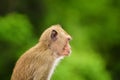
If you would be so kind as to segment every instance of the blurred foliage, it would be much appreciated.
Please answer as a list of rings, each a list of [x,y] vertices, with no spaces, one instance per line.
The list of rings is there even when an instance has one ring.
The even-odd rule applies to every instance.
[[[36,44],[42,32],[48,27],[53,24],[61,24],[66,31],[74,38],[71,42],[72,49],[72,53],[71,56],[67,57],[63,60],[62,60],[60,64],[55,71],[53,76],[51,80],[120,80],[119,75],[120,77],[120,29],[119,24],[120,26],[120,1],[118,0],[99,0],[101,1],[95,0],[90,1],[88,0],[35,0],[0,0],[0,39],[0,72],[1,80],[9,80],[12,73],[12,71],[16,62],[20,55],[21,55],[28,49]]]

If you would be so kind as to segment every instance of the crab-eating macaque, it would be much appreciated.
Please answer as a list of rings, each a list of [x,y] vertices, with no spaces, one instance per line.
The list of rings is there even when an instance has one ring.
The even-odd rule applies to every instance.
[[[44,31],[40,38],[38,43],[33,47],[24,53],[18,60],[13,71],[11,78],[11,80],[50,80],[51,77],[55,67],[60,60],[65,56],[68,56],[71,52],[71,48],[69,44],[70,39],[71,41],[71,36],[66,32],[64,31],[60,25],[54,25]]]

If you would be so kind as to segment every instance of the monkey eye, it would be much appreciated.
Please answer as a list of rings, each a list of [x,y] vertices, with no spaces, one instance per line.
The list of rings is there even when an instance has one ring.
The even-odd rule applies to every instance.
[[[67,40],[70,41],[71,39],[71,37],[68,37]]]

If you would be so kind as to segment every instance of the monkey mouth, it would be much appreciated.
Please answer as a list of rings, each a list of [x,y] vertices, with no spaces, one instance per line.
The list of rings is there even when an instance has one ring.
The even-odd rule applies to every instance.
[[[70,55],[71,51],[71,47],[67,44],[66,44],[63,49],[63,55],[66,56]]]
[[[71,50],[65,50],[63,53],[64,56],[69,56],[71,52]]]

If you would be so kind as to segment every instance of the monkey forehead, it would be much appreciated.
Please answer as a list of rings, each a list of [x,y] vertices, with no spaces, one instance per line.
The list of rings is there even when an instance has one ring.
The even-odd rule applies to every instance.
[[[72,40],[72,37],[70,35],[63,32],[59,32],[63,35],[66,35],[66,37],[68,40]]]

